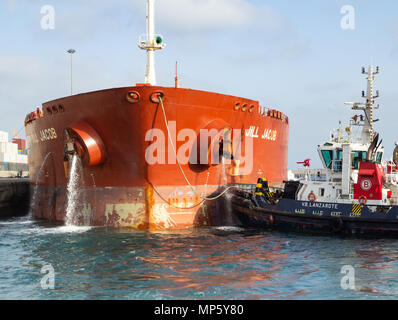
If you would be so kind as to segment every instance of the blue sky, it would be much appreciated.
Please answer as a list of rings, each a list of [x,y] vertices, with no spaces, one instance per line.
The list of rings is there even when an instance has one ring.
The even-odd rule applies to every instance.
[[[290,117],[289,167],[297,167],[296,162],[311,157],[314,168],[320,165],[315,147],[329,137],[330,130],[336,128],[340,119],[345,125],[353,114],[343,102],[359,100],[362,89],[366,89],[365,79],[360,72],[362,66],[367,66],[372,60],[382,68],[374,87],[381,91],[380,108],[375,115],[382,120],[375,125],[383,138],[387,157],[391,157],[394,142],[398,137],[395,127],[398,114],[396,76],[398,64],[398,2],[391,0],[301,0],[156,0],[156,31],[164,36],[167,47],[156,55],[158,85],[173,86],[175,60],[180,62],[181,83],[183,87],[220,92],[255,99],[265,106],[278,108]],[[137,48],[138,36],[145,33],[145,0],[1,0],[0,5],[0,38],[1,42],[0,61],[0,130],[12,131],[22,129],[25,115],[43,102],[66,95],[70,92],[69,81],[69,57],[65,50],[73,47],[77,52],[74,57],[74,90],[78,93],[106,88],[132,85],[144,79],[145,53]],[[43,5],[52,5],[55,10],[55,30],[42,30],[40,22],[43,16],[40,12]],[[340,22],[343,16],[340,11],[345,4],[355,8],[355,30],[342,30]]]

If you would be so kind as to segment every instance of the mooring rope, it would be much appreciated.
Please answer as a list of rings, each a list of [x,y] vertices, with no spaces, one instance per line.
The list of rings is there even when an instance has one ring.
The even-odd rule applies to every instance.
[[[188,207],[181,207],[173,204],[169,201],[164,198],[161,194],[151,182],[149,182],[149,183],[156,193],[163,201],[167,203],[172,207],[176,208],[177,209],[185,209],[183,210],[193,209],[201,205],[206,200],[202,200],[196,204],[192,206]]]
[[[228,187],[222,192],[218,195],[214,197],[205,197],[198,193],[192,185],[186,176],[186,175],[178,159],[176,150],[173,141],[172,141],[170,132],[168,124],[167,118],[164,107],[162,98],[160,95],[158,96],[162,110],[162,111],[165,124],[168,134],[169,141],[171,145],[178,165],[179,169],[185,180],[187,184],[196,196],[202,199],[201,204],[205,201],[212,201],[218,199],[231,189],[234,188],[238,188],[235,186],[230,186]],[[185,208],[181,208],[179,209],[183,209]]]

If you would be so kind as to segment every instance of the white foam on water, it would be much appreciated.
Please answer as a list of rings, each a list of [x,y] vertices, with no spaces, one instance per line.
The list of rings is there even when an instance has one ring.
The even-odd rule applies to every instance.
[[[44,229],[46,230],[46,233],[83,233],[88,231],[92,229],[94,227],[86,226],[62,226],[60,227]]]
[[[218,227],[215,227],[215,229],[222,231],[231,231],[235,232],[244,231],[245,229],[243,228],[231,226],[222,226]]]
[[[23,221],[10,221],[0,222],[0,225],[9,225],[26,224],[31,224],[37,221],[31,220],[25,220]]]
[[[61,227],[45,228],[33,228],[21,230],[16,232],[18,234],[49,234],[66,234],[79,233],[83,233],[88,231],[92,229],[94,227],[84,226],[59,226]]]

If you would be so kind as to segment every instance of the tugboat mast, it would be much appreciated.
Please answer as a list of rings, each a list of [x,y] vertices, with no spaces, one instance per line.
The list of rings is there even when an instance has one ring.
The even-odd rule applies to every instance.
[[[156,85],[155,59],[155,51],[163,49],[165,46],[162,36],[155,34],[155,15],[154,4],[155,0],[147,0],[146,11],[146,25],[147,31],[146,35],[141,35],[139,41],[139,48],[147,51],[147,58],[145,80],[145,84]]]
[[[352,105],[352,110],[363,110],[365,114],[365,117],[362,121],[364,122],[362,124],[358,123],[354,123],[354,125],[363,126],[361,137],[361,144],[368,144],[372,142],[374,137],[374,132],[373,125],[374,121],[373,114],[374,109],[378,109],[379,106],[375,107],[374,105],[375,99],[379,97],[379,91],[377,90],[375,96],[373,86],[375,78],[374,76],[379,73],[380,69],[377,66],[375,73],[374,70],[373,65],[370,65],[367,73],[364,67],[361,72],[368,75],[367,82],[367,91],[366,96],[364,90],[362,93],[362,97],[367,99],[365,103],[361,102],[346,102],[345,105]]]

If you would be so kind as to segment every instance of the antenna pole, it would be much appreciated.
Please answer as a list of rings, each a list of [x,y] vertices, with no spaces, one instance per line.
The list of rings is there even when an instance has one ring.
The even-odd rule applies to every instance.
[[[146,35],[140,37],[139,48],[146,50],[147,54],[147,58],[145,80],[145,84],[156,85],[155,59],[155,51],[163,49],[165,46],[163,42],[162,36],[155,34],[155,10],[154,8],[155,0],[147,0],[146,11]]]
[[[175,72],[176,70],[175,83],[175,88],[179,88],[179,84],[178,71],[178,62],[176,62],[176,68]]]
[[[374,137],[374,131],[373,127],[374,119],[373,115],[375,98],[379,96],[378,90],[376,97],[374,94],[374,86],[373,86],[375,78],[374,76],[379,73],[379,66],[375,72],[374,71],[373,64],[369,66],[367,81],[368,80],[366,100],[365,114],[364,125],[363,129],[362,138],[364,142],[372,142]]]
[[[74,49],[70,49],[67,51],[70,55],[70,75],[71,91],[71,97],[73,94],[73,58],[72,60],[73,55],[76,51]]]
[[[367,144],[372,142],[374,137],[374,130],[373,126],[374,120],[374,116],[373,114],[374,110],[379,108],[374,106],[375,99],[379,97],[379,91],[376,91],[376,95],[374,95],[374,86],[375,77],[379,72],[379,67],[377,67],[375,72],[373,65],[370,65],[367,73],[365,69],[366,68],[362,68],[362,73],[368,75],[367,80],[367,90],[366,94],[362,91],[362,97],[366,99],[366,103],[356,102],[347,102],[344,104],[352,105],[352,110],[361,110],[365,112],[365,117],[363,120],[363,126],[361,138],[363,144]]]
[[[154,0],[147,0],[147,15],[146,19],[147,29],[147,43],[152,44],[154,43],[154,34],[155,30],[154,17]],[[155,59],[155,51],[151,48],[147,48],[147,62],[146,71],[145,82],[152,85],[156,85]]]

